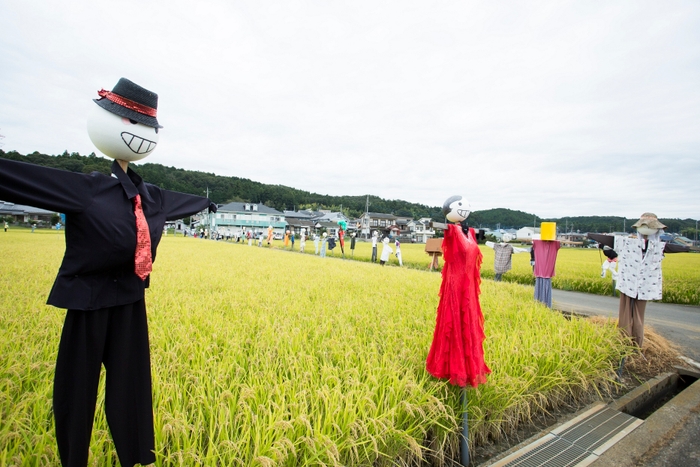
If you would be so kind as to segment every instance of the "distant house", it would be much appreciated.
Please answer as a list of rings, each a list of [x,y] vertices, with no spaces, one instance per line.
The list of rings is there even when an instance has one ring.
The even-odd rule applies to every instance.
[[[534,239],[538,239],[540,235],[540,228],[530,227],[524,227],[516,231],[516,236],[517,240],[526,242],[530,242]]]
[[[315,218],[316,221],[325,222],[332,222],[336,223],[341,220],[349,223],[349,219],[345,215],[340,212],[325,211],[320,217]]]
[[[259,203],[232,202],[218,207],[216,214],[209,214],[211,222],[211,229],[215,230],[230,229],[233,234],[250,230],[256,233],[267,231],[268,226],[272,226],[275,233],[283,234],[287,227],[285,214],[263,204]]]
[[[518,231],[515,229],[497,229],[492,231],[485,228],[485,235],[490,235],[496,238],[498,241],[507,242],[514,240],[518,237]]]
[[[285,220],[287,223],[287,229],[293,231],[296,235],[300,235],[302,228],[306,230],[307,235],[313,232],[316,224],[315,219],[319,216],[309,211],[284,211]]]
[[[375,230],[382,232],[386,231],[390,226],[394,225],[398,217],[390,214],[367,212],[360,217],[360,235],[364,238],[368,238],[371,236],[371,232]]]
[[[337,222],[332,222],[328,220],[318,220],[315,227],[321,231],[325,230],[329,237],[339,238],[339,230],[340,228]]]
[[[318,211],[318,215],[314,218],[315,228],[317,229],[324,230],[329,236],[337,238],[339,237],[339,233],[340,227],[338,221],[344,221],[347,225],[346,234],[355,230],[356,230],[356,223],[350,219],[341,212],[337,212],[326,210]]]
[[[583,244],[587,237],[586,233],[568,232],[569,233],[564,233],[557,235],[557,240],[560,241],[575,244]]]
[[[400,241],[405,242],[411,242],[415,241],[413,237],[413,233],[408,226],[409,222],[413,221],[412,217],[406,216],[396,216],[396,219],[392,228],[393,233],[398,236]]]
[[[0,201],[0,216],[6,217],[10,216],[14,218],[14,222],[21,223],[33,223],[50,225],[51,219],[56,213],[52,211],[42,209],[30,206],[11,203],[3,201]]]
[[[431,219],[429,218],[422,218],[418,220],[413,220],[408,222],[407,226],[411,234],[413,241],[417,243],[427,243],[427,241],[435,236],[435,230],[430,227]]]
[[[172,229],[176,231],[176,233],[180,233],[183,231],[188,229],[188,226],[185,224],[183,219],[177,219],[179,220],[170,221],[166,221],[164,226],[165,230]]]

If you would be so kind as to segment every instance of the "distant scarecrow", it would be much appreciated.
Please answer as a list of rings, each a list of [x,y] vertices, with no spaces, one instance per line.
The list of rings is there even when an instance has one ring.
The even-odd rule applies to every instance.
[[[344,220],[338,220],[337,222],[339,226],[338,234],[339,238],[339,243],[341,248],[341,252],[344,257],[344,248],[345,244],[344,240],[345,234],[347,230],[347,222]]]

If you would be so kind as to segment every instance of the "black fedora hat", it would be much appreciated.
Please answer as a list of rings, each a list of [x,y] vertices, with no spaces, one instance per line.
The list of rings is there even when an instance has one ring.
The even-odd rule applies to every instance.
[[[131,119],[148,126],[156,128],[163,128],[156,119],[158,98],[157,94],[142,87],[125,78],[121,78],[111,91],[102,90],[98,91],[100,98],[93,101],[106,110],[119,116]]]

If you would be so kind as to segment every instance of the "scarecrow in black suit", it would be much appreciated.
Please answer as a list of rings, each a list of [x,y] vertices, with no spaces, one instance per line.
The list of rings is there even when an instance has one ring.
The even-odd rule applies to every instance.
[[[101,90],[88,123],[88,133],[98,149],[113,159],[111,176],[95,172],[91,174],[74,173],[0,158],[0,199],[34,206],[66,214],[66,249],[63,261],[48,299],[48,304],[67,309],[56,365],[53,402],[57,443],[63,466],[86,466],[95,408],[101,365],[106,369],[105,409],[110,430],[122,466],[155,463],[149,343],[144,295],[165,221],[186,217],[208,208],[214,212],[217,207],[206,198],[164,190],[144,182],[127,164],[148,156],[157,147],[159,126],[157,119],[157,95],[122,77],[111,92]]]

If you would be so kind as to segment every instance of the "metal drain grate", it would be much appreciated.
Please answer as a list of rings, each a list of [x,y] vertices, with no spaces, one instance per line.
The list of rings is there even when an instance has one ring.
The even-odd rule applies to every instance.
[[[605,407],[599,411],[566,430],[558,434],[562,438],[567,440],[588,451],[595,453],[597,448],[604,445],[612,438],[640,419],[612,409],[608,407]]]
[[[569,466],[577,465],[591,455],[587,450],[575,445],[568,441],[549,433],[545,442],[524,453],[519,450],[520,455],[504,464],[496,464],[505,467],[525,467],[546,466]]]
[[[535,442],[497,462],[491,467],[582,467],[591,463],[602,453],[641,424],[642,420],[612,409],[600,403],[567,423],[557,428]]]

